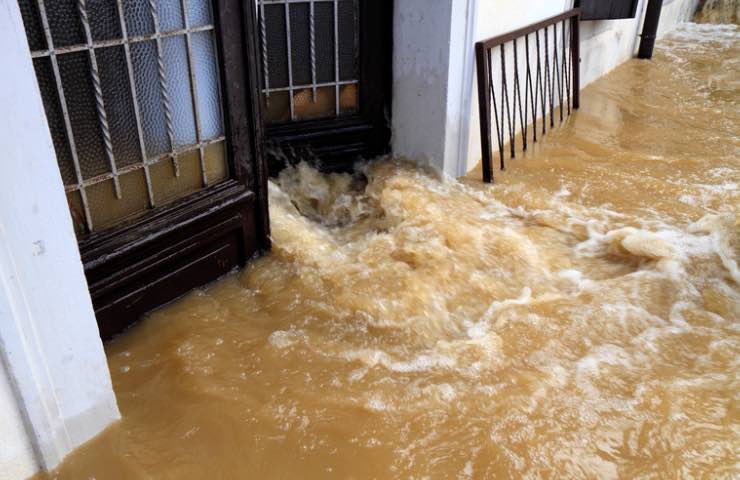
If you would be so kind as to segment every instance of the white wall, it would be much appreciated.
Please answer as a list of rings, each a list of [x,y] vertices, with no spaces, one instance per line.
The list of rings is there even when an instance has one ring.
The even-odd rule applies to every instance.
[[[394,16],[393,133],[392,147],[394,155],[408,158],[434,166],[451,176],[463,175],[480,161],[479,124],[473,48],[474,42],[513,30],[557,14],[572,7],[572,0],[435,0],[396,0]],[[585,86],[633,56],[639,43],[639,34],[647,0],[640,0],[637,19],[581,22],[581,87]],[[679,23],[688,20],[699,0],[665,0],[660,25],[659,36],[671,30]]]
[[[18,408],[15,396],[5,370],[4,365],[0,362],[0,480],[12,480],[25,478],[33,474],[39,467],[31,444],[26,433],[22,413]]]
[[[430,164],[453,176],[458,173],[449,158],[457,158],[466,138],[460,134],[460,127],[464,124],[462,115],[470,93],[470,68],[472,64],[472,52],[460,47],[464,39],[471,44],[473,40],[473,21],[477,0],[397,0],[394,4],[393,110],[393,126],[392,149],[396,156],[405,157]]]
[[[18,5],[15,0],[0,0],[0,65],[6,66],[0,78],[0,260],[0,359],[3,366],[0,376],[1,435],[0,472],[11,472],[16,479],[28,474],[30,468],[54,468],[66,454],[98,433],[119,416],[102,344],[100,340],[61,179],[38,88]],[[29,458],[29,445],[34,455]]]

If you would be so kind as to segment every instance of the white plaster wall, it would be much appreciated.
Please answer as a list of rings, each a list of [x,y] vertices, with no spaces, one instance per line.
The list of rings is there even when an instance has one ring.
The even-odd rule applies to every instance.
[[[647,0],[640,0],[637,18],[633,19],[581,22],[581,88],[607,73],[636,54]],[[475,38],[476,41],[504,33],[559,13],[572,7],[573,0],[521,0],[515,4],[506,0],[479,0]],[[698,4],[698,0],[664,0],[658,35],[659,37],[672,30],[679,24],[690,19]],[[468,124],[467,152],[458,158],[466,158],[464,170],[469,171],[479,163],[481,156],[477,93],[477,87],[474,83],[471,107],[469,111]]]
[[[43,468],[54,468],[66,454],[98,433],[119,416],[104,352],[97,327],[50,134],[37,84],[17,2],[13,0],[0,0],[0,65],[7,66],[0,78],[0,194],[0,356],[5,366],[2,376],[7,379],[15,400],[15,409],[4,387],[0,386],[0,403],[3,426],[12,429],[0,459],[0,471],[26,471],[29,465],[27,454],[29,444],[33,446],[36,464]],[[26,435],[17,427],[24,424]]]
[[[3,364],[0,362],[0,480],[13,480],[27,478],[37,471],[38,465],[32,446],[26,433],[22,415],[18,408],[14,394]]]
[[[393,28],[394,40],[392,102],[393,119],[392,148],[395,154],[442,167],[442,158],[445,147],[444,133],[446,129],[448,72],[450,49],[450,21],[454,0],[440,0],[432,2],[425,0],[397,0],[394,5],[394,23]]]

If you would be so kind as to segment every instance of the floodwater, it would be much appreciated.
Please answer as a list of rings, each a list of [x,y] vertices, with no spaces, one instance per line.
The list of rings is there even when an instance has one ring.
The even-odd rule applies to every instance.
[[[584,90],[581,111],[527,155],[512,161],[493,187],[474,179],[446,180],[402,162],[387,160],[364,166],[365,176],[322,176],[304,165],[286,172],[270,188],[274,251],[237,272],[155,313],[106,347],[122,420],[68,458],[52,479],[141,479],[640,478],[738,478],[740,474],[740,185],[740,32],[736,26],[689,25],[660,43],[653,62],[632,60]]]

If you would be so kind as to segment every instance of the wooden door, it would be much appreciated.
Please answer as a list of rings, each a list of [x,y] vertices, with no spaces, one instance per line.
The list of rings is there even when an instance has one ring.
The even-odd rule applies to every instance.
[[[244,264],[257,253],[269,248],[266,172],[262,155],[254,3],[235,0],[134,0],[99,2],[80,0],[19,0],[34,64],[94,306],[102,338],[109,338],[138,320],[145,313]]]

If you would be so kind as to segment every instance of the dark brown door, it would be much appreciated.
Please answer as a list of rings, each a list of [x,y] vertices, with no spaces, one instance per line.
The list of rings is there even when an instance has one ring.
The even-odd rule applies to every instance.
[[[108,338],[135,322],[142,314],[230,271],[270,245],[266,190],[266,173],[262,156],[254,3],[235,0],[138,0],[94,2],[82,0],[19,0],[38,80],[102,338]]]
[[[368,158],[389,152],[391,107],[392,0],[258,0],[259,8],[261,69],[260,74],[263,108],[270,169],[274,172],[289,163],[306,159],[320,159],[319,166],[326,170],[341,170],[350,167],[357,158]]]

